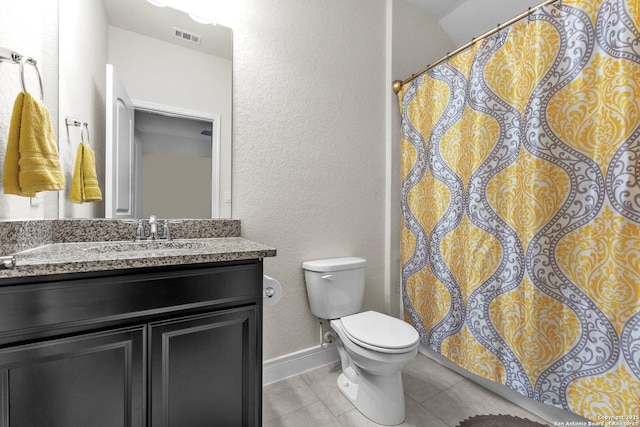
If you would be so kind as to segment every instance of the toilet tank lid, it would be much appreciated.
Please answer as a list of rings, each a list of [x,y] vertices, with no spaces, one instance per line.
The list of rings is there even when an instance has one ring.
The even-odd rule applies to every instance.
[[[347,270],[357,269],[366,267],[366,259],[355,257],[343,257],[339,258],[334,258],[303,262],[302,267],[305,270],[317,272],[327,272]]]

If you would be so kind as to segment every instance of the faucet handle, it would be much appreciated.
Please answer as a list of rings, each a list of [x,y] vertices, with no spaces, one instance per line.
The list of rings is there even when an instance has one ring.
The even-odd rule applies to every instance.
[[[132,224],[136,224],[137,225],[136,230],[136,234],[134,240],[135,241],[145,240],[143,220],[141,219],[123,219],[124,224],[125,223]]]
[[[184,221],[185,220],[179,219],[166,219],[162,221],[162,237],[168,240],[174,240],[171,236],[171,231],[169,228],[169,224],[178,224]]]
[[[164,220],[163,223],[163,232],[162,236],[165,240],[169,241],[173,240],[172,239],[169,226],[170,222],[170,220]]]
[[[171,224],[175,224],[183,222],[185,220],[179,219],[165,219],[162,221],[163,229],[163,238],[169,241],[173,240],[172,239],[169,225]]]

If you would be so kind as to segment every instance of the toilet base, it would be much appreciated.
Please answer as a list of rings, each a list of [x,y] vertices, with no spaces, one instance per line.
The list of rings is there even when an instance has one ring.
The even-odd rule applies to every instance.
[[[338,388],[347,399],[366,417],[379,424],[391,426],[401,424],[405,419],[405,406],[402,380],[400,372],[389,375],[382,376],[369,374],[360,370],[357,383],[350,380],[343,374],[340,375],[337,381]]]

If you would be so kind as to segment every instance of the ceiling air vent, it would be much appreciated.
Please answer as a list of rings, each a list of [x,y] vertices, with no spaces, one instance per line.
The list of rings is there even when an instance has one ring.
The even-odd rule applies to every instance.
[[[173,36],[182,40],[196,44],[200,44],[202,36],[197,34],[194,34],[178,28],[174,27],[173,28],[173,33],[172,31]]]

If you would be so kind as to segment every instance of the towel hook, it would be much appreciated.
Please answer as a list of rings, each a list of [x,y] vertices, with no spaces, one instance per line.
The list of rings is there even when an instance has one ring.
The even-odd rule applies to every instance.
[[[41,101],[44,102],[44,95],[43,86],[42,82],[41,75],[37,66],[37,62],[33,59],[28,57],[22,57],[20,61],[20,79],[22,88],[24,93],[27,93],[25,81],[25,77],[24,66],[26,62],[34,67],[37,74],[39,85],[41,97]]]
[[[83,122],[82,124],[81,135],[81,142],[85,143],[87,145],[90,145],[90,138],[89,134],[88,123],[87,122]],[[86,142],[85,142],[84,137],[85,129],[86,131],[86,135],[87,137]]]

